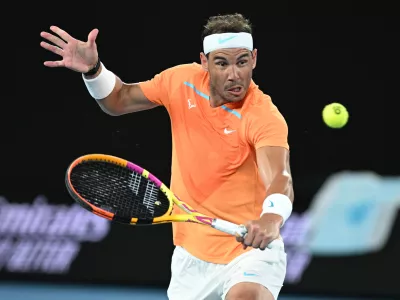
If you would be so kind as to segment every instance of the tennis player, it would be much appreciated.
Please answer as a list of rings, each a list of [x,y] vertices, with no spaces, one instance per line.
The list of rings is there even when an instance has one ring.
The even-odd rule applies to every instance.
[[[236,238],[211,228],[188,223],[173,223],[174,250],[171,266],[172,276],[168,291],[169,300],[228,299],[277,299],[284,281],[286,270],[286,254],[279,230],[292,213],[293,193],[292,180],[289,163],[288,128],[286,121],[272,101],[252,80],[252,74],[257,62],[257,51],[253,45],[252,27],[249,21],[239,14],[212,16],[205,25],[203,35],[203,50],[200,54],[200,63],[183,64],[166,69],[147,81],[128,84],[124,82],[105,66],[99,58],[96,42],[97,28],[91,31],[86,42],[77,40],[56,26],[49,27],[53,34],[44,31],[40,35],[51,43],[41,42],[42,47],[61,56],[63,60],[43,62],[46,67],[65,67],[80,73],[89,93],[106,113],[116,116],[163,106],[168,111],[171,121],[173,145],[171,183],[171,190],[200,212],[246,226],[249,233],[243,238]],[[172,213],[182,213],[177,209]]]

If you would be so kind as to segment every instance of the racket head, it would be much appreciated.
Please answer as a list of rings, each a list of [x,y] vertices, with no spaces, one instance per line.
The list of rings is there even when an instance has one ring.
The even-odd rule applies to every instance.
[[[80,205],[87,210],[99,216],[114,222],[135,225],[148,225],[153,224],[155,219],[165,219],[171,214],[174,202],[173,201],[174,196],[170,190],[157,178],[151,173],[139,166],[121,158],[109,155],[101,154],[89,154],[80,157],[74,160],[67,169],[65,177],[65,182],[67,190],[71,197]]]

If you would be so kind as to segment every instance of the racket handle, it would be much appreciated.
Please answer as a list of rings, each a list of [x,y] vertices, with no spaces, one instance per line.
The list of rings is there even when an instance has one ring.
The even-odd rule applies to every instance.
[[[211,226],[216,229],[234,236],[239,236],[243,238],[245,237],[247,233],[247,228],[243,225],[239,225],[226,221],[219,219],[214,219]],[[267,246],[267,248],[271,249],[275,247],[275,246],[280,247],[282,243],[282,241],[278,240],[273,240]]]
[[[244,225],[239,225],[226,221],[219,219],[214,219],[211,226],[216,229],[234,236],[238,236],[243,237],[247,234],[247,230]]]

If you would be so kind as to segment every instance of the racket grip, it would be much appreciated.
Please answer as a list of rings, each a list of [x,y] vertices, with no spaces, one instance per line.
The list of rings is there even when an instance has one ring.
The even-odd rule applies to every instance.
[[[247,230],[245,226],[243,225],[239,225],[226,221],[218,219],[214,219],[211,226],[216,229],[223,232],[230,234],[234,236],[238,236],[243,237],[247,234]]]

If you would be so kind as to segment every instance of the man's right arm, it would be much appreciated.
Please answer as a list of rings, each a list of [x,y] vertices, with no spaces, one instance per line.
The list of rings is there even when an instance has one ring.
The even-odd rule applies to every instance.
[[[92,76],[83,75],[83,78],[90,94],[97,100],[97,102],[103,111],[112,116],[117,116],[130,113],[151,109],[159,105],[156,103],[149,100],[144,94],[139,83],[126,84],[118,76],[106,69],[103,64],[101,64],[99,70]]]

